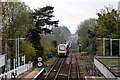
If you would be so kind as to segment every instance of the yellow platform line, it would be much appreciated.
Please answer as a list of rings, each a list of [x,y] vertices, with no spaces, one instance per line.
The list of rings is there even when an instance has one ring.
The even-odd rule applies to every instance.
[[[93,80],[97,80],[95,76],[92,76],[92,78]]]
[[[93,75],[92,78],[95,78]]]
[[[32,72],[28,74],[25,78],[34,78],[34,77],[38,72],[39,71],[32,71]],[[34,75],[34,74],[35,74],[35,75]]]

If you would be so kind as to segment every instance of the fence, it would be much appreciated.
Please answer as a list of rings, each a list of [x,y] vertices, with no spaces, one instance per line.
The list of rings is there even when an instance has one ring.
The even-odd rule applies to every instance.
[[[16,71],[17,69],[17,75],[18,75],[28,70],[33,67],[33,63],[29,63],[31,64],[27,64],[17,67]],[[13,78],[13,77],[12,73],[15,72],[15,69],[11,70],[7,72],[7,77],[8,79]],[[4,73],[5,74],[1,74],[0,77],[0,78],[3,77],[4,79],[6,74]]]

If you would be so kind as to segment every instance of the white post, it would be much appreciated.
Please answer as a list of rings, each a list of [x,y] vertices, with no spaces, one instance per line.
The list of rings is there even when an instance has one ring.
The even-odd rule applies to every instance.
[[[25,70],[27,70],[27,66],[25,64],[25,54],[23,58],[24,60],[24,66]]]
[[[18,68],[20,65],[20,57],[18,57]]]
[[[8,59],[8,71],[10,71],[10,59]]]
[[[19,55],[19,37],[18,40],[18,68],[20,66]]]
[[[5,80],[7,80],[7,43],[5,43]]]
[[[14,74],[15,72],[15,57],[14,59]]]
[[[18,60],[17,59],[17,37],[15,40],[16,52],[16,61],[15,65],[16,63],[16,67],[17,69],[17,64]]]
[[[17,56],[17,37],[15,40],[16,52],[16,56],[15,65],[16,63],[15,70],[16,75],[17,73],[17,65],[18,61]]]
[[[25,54],[24,56],[24,66],[25,64]]]
[[[110,56],[112,56],[112,37],[110,40]]]
[[[105,56],[105,38],[103,38],[103,56]]]

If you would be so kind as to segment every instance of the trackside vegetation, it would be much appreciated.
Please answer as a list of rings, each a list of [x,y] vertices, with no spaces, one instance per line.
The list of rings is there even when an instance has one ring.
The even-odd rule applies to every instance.
[[[98,18],[96,19],[88,19],[82,22],[78,27],[77,34],[78,34],[80,38],[78,40],[79,45],[81,43],[84,50],[88,51],[88,53],[96,55],[104,55],[102,54],[103,48],[103,40],[99,40],[96,38],[108,38],[119,39],[120,37],[120,21],[118,15],[118,11],[112,7],[111,6],[107,6],[109,7],[105,7],[104,9],[101,9],[99,13],[97,13]],[[118,56],[119,52],[119,41],[113,41],[112,48],[113,48],[112,52],[113,50],[113,55],[116,56]],[[105,41],[105,50],[106,52],[105,51],[106,56],[109,56],[110,54],[110,41],[108,40],[109,41]]]
[[[67,39],[66,36],[65,34],[59,35],[53,35],[51,34],[52,30],[51,31],[50,27],[58,27],[58,24],[59,20],[53,21],[52,18],[56,16],[53,15],[54,11],[54,7],[50,6],[46,6],[42,8],[35,9],[33,12],[30,8],[30,7],[23,2],[2,2],[1,4],[0,2],[1,8],[0,6],[2,13],[1,11],[0,17],[1,15],[2,29],[2,47],[3,55],[5,52],[5,43],[7,43],[8,47],[8,52],[7,50],[8,55],[7,55],[9,60],[10,58],[11,69],[13,69],[13,61],[15,57],[16,48],[15,43],[15,39],[18,38],[24,38],[24,40],[19,40],[19,55],[20,57],[25,55],[26,57],[26,62],[32,61],[34,64],[34,66],[36,66],[38,57],[42,57],[43,58],[43,62],[47,61],[50,58],[55,56],[56,54],[56,53],[58,42],[63,42]],[[62,38],[63,35],[66,38]],[[14,40],[9,40],[9,39],[13,39]]]

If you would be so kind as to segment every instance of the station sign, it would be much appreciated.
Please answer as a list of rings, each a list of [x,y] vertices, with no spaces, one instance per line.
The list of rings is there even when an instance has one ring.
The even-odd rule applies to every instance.
[[[38,62],[37,66],[38,65],[40,67],[43,65],[42,62]]]
[[[42,61],[42,57],[38,57],[37,59],[38,61]]]

